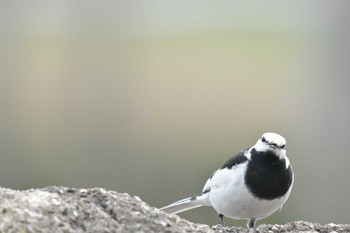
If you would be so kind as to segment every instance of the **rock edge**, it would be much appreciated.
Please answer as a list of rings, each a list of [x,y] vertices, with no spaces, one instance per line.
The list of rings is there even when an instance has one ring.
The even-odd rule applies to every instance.
[[[201,224],[192,223],[177,216],[172,214],[167,214],[145,203],[138,197],[133,197],[125,193],[118,193],[114,191],[108,191],[101,188],[81,189],[53,186],[40,189],[34,189],[19,191],[4,188],[0,188],[0,232],[70,232],[188,232],[218,232],[227,233],[250,232],[254,233],[267,232],[271,233],[276,232],[286,233],[291,232],[350,232],[350,225],[346,224],[341,225],[333,224],[328,224],[323,226],[319,224],[300,221],[289,223],[285,225],[267,225],[263,224],[253,229],[230,227],[223,227],[218,225],[211,227]]]

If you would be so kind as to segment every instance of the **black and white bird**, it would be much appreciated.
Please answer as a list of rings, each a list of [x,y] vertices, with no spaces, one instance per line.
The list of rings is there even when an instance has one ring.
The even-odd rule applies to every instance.
[[[169,213],[178,213],[202,206],[212,206],[218,213],[222,225],[224,225],[224,216],[234,219],[248,219],[247,227],[251,228],[254,227],[257,220],[267,217],[282,207],[290,195],[293,184],[294,178],[292,167],[289,160],[286,155],[286,139],[278,134],[269,132],[263,134],[253,147],[241,151],[231,157],[207,180],[201,193],[194,196],[183,199],[159,209]]]

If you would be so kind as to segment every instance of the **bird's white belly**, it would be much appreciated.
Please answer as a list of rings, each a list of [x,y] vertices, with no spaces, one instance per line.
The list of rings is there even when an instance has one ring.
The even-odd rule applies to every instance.
[[[249,219],[253,218],[258,219],[266,217],[270,215],[274,212],[282,207],[288,197],[289,193],[283,197],[278,199],[270,200],[263,200],[255,198],[249,191],[246,187],[244,183],[244,178],[245,168],[242,166],[232,171],[227,170],[227,172],[234,172],[235,176],[231,174],[232,179],[227,183],[220,186],[215,186],[211,188],[209,196],[210,203],[217,212],[231,218],[236,219]]]

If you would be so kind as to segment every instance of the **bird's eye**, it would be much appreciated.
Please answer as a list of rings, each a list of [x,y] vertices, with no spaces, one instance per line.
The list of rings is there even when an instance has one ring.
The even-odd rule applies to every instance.
[[[285,145],[283,145],[279,148],[284,149],[285,149]]]
[[[265,138],[266,137],[262,137],[262,142],[266,143],[267,142]]]

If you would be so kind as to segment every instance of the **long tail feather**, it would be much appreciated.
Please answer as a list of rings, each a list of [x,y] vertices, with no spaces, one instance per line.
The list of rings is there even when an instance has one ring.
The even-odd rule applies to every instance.
[[[168,213],[178,213],[182,212],[199,207],[204,205],[208,205],[206,199],[207,199],[207,195],[206,193],[202,193],[196,196],[186,198],[175,202],[163,207],[159,209]]]

